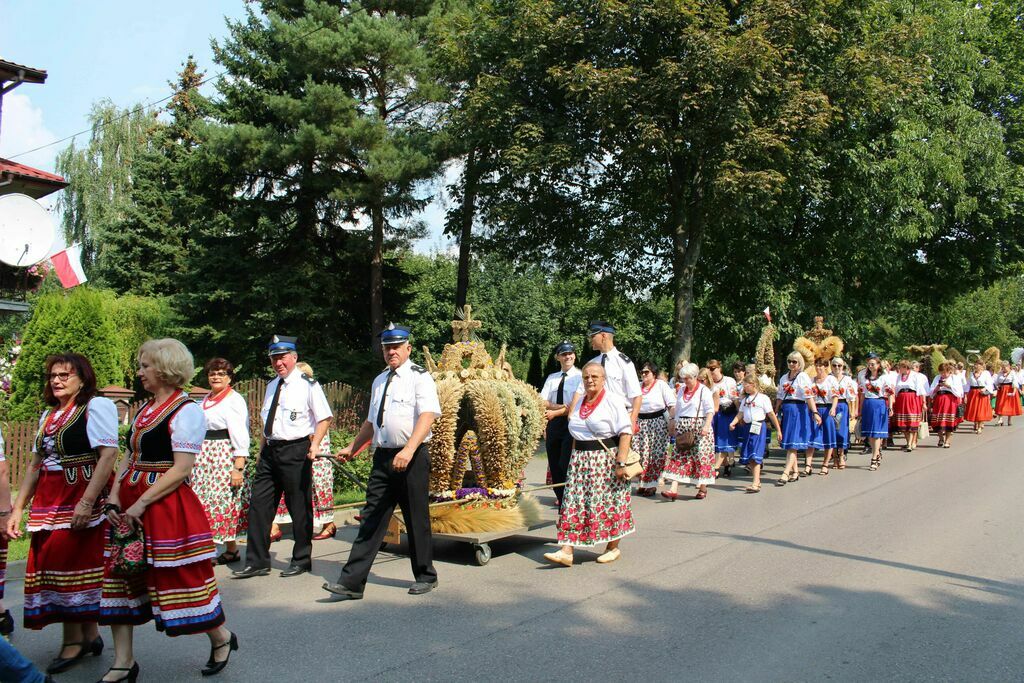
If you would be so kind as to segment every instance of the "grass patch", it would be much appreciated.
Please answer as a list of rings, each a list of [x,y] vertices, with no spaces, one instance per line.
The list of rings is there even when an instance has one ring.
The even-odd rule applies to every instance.
[[[11,562],[26,559],[29,551],[30,537],[27,535],[20,538],[9,541],[8,550],[8,562]]]
[[[365,492],[361,490],[355,491],[345,491],[335,492],[334,497],[334,505],[340,505],[358,502],[365,500]]]

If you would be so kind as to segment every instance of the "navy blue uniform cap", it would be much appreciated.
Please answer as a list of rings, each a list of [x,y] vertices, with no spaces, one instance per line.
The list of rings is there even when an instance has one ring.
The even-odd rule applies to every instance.
[[[297,351],[297,337],[278,335],[274,335],[268,344],[267,350],[269,356]]]

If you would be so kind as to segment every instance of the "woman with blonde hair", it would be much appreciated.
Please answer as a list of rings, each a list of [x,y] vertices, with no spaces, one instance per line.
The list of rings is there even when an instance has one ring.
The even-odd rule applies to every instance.
[[[712,391],[697,379],[701,372],[694,363],[686,363],[679,369],[684,383],[676,397],[675,420],[669,431],[676,437],[674,452],[667,458],[664,473],[664,481],[671,482],[669,490],[662,492],[662,496],[673,501],[678,499],[678,486],[680,482],[687,483],[694,481],[698,489],[695,499],[704,499],[707,495],[707,485],[715,482],[715,461],[712,422],[715,411]]]
[[[1020,387],[1024,380],[1017,371],[1012,368],[1010,361],[1003,360],[1001,364],[1001,370],[995,379],[997,390],[995,413],[998,417],[997,425],[1002,426],[1004,416],[1007,420],[1007,426],[1012,425],[1012,417],[1019,416],[1023,414],[1020,397]]]
[[[786,452],[786,464],[777,484],[781,486],[799,480],[798,452],[808,448],[811,431],[811,422],[820,423],[821,419],[815,406],[810,378],[804,373],[804,358],[799,352],[793,351],[787,357],[788,372],[780,377],[774,409],[777,415],[781,418],[780,445]]]
[[[210,526],[201,503],[189,484],[189,478],[206,433],[206,421],[202,408],[181,389],[194,375],[193,357],[186,347],[176,339],[158,339],[146,341],[137,352],[139,380],[152,397],[138,412],[127,434],[127,456],[123,459],[104,509],[116,531],[143,530],[145,563],[141,572],[123,575],[110,559],[105,566],[99,623],[112,626],[116,660],[103,681],[135,681],[140,671],[133,650],[133,628],[154,619],[158,630],[172,636],[205,633],[210,641],[210,655],[201,673],[205,676],[219,673],[228,663],[231,652],[238,649],[238,638],[224,627],[225,619],[211,561],[217,557]],[[175,677],[165,671],[163,677]]]
[[[763,460],[767,450],[767,443],[769,432],[766,422],[770,421],[775,426],[776,430],[781,432],[781,428],[769,397],[760,393],[759,380],[755,374],[751,373],[742,379],[743,395],[739,402],[738,412],[728,427],[736,432],[742,452],[739,463],[750,468],[754,481],[744,490],[748,493],[759,493],[761,488],[761,472]]]
[[[835,356],[831,361],[831,368],[838,385],[838,390],[836,442],[836,450],[835,455],[836,469],[841,470],[845,469],[847,453],[851,444],[851,436],[850,423],[857,418],[857,403],[858,387],[857,383],[846,371],[848,367],[843,359]]]
[[[994,393],[993,380],[991,373],[986,369],[984,361],[979,357],[974,360],[973,371],[967,374],[967,387],[966,406],[963,420],[973,423],[974,433],[981,433],[985,424],[992,419],[994,413],[991,403],[991,398]]]
[[[903,433],[906,441],[904,450],[910,452],[916,448],[917,435],[928,387],[923,384],[920,373],[914,371],[909,360],[904,359],[899,362],[898,369],[895,379],[895,396],[892,420],[893,424],[891,430],[898,430]]]

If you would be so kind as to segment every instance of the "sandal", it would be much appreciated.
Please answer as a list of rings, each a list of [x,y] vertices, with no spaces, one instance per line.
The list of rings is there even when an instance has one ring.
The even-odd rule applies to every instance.
[[[819,476],[827,476],[829,473],[829,466],[827,465],[823,465],[820,471],[818,472]]]
[[[791,476],[790,474],[788,481],[791,482],[795,482],[799,481],[800,477],[799,474],[794,472]]]
[[[813,474],[813,470],[812,466],[808,465],[804,468],[803,476],[809,476]]]
[[[220,565],[230,564],[239,561],[241,558],[239,550],[231,551],[226,550],[219,555],[218,555],[215,561],[215,564]]]
[[[944,442],[942,446],[942,447],[947,449],[951,447],[949,442]]]
[[[871,462],[869,466],[869,470],[873,471],[877,470],[880,466],[881,458],[872,458]]]
[[[788,483],[789,479],[785,476],[781,476],[776,482],[776,486],[784,486]]]
[[[702,500],[706,498],[707,496],[707,491],[705,490],[698,490],[698,491],[695,496],[696,501],[697,500]]]
[[[761,489],[761,484],[751,484],[744,489],[746,493],[759,493]]]

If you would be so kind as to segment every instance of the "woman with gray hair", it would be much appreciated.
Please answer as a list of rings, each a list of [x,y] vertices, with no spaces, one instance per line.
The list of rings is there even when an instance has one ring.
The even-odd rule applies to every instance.
[[[797,452],[806,450],[809,444],[812,419],[817,425],[823,421],[815,406],[810,378],[804,373],[805,360],[799,352],[793,351],[787,357],[788,372],[780,378],[774,409],[781,420],[780,446],[786,450],[787,461],[777,485],[784,485],[788,482],[799,481]]]
[[[711,390],[697,379],[700,371],[696,364],[687,362],[679,370],[683,383],[676,397],[675,412],[675,422],[670,427],[670,431],[675,437],[675,450],[667,459],[664,474],[665,481],[670,482],[669,490],[662,492],[662,496],[673,501],[678,498],[679,482],[690,483],[692,479],[698,488],[696,499],[704,499],[707,495],[707,485],[715,482],[715,457],[712,421],[716,410]]]

